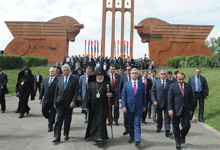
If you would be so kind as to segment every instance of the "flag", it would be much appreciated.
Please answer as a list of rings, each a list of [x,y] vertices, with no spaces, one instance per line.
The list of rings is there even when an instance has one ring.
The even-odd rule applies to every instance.
[[[99,41],[97,39],[97,56],[99,56]]]
[[[132,53],[132,42],[130,42],[130,57]]]
[[[91,56],[93,56],[93,43],[91,39]]]
[[[127,40],[127,58],[128,56],[128,50],[129,42]]]
[[[126,56],[126,41],[124,41],[124,56]]]
[[[90,40],[88,40],[88,57],[90,57]]]
[[[116,42],[114,40],[114,57],[116,57]]]
[[[117,42],[117,59],[119,56],[119,39]]]
[[[87,43],[85,39],[85,58],[86,56],[86,47]]]
[[[94,55],[96,58],[96,40],[94,40]]]
[[[122,47],[122,41],[120,42],[121,46],[120,45],[121,48],[121,58],[123,56]]]
[[[103,42],[101,39],[101,56],[103,56],[102,50]]]

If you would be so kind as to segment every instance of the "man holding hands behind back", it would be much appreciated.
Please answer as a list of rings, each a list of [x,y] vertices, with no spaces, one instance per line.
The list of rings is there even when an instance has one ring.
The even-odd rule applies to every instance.
[[[192,86],[185,82],[184,83],[185,75],[185,74],[181,72],[180,71],[177,75],[177,82],[176,82],[171,85],[170,86],[168,94],[168,108],[169,116],[172,117],[173,131],[176,143],[176,149],[179,150],[181,149],[181,144],[185,144],[185,138],[191,126],[190,123],[190,119],[192,114],[193,108],[193,97],[191,87]],[[182,129],[180,130],[179,124],[181,123]]]
[[[128,125],[129,132],[130,138],[129,143],[133,143],[135,139],[135,145],[136,147],[140,147],[141,135],[141,122],[142,114],[145,110],[146,112],[146,100],[145,87],[143,82],[138,80],[138,70],[135,68],[134,67],[131,71],[131,76],[132,80],[125,83],[123,88],[122,95],[122,104],[123,112],[126,113],[127,113]],[[134,127],[136,131],[134,136]]]

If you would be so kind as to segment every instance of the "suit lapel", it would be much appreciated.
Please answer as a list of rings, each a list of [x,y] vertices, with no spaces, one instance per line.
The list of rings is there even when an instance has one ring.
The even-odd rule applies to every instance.
[[[67,85],[67,86],[65,90],[67,90],[69,86],[70,82],[71,84],[72,76],[70,75]]]

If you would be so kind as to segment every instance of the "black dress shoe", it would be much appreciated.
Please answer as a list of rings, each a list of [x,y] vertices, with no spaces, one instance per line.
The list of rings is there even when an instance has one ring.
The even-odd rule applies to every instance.
[[[147,124],[147,122],[146,121],[142,121],[143,124]]]
[[[117,122],[114,123],[116,124],[114,125],[119,126],[119,123]]]
[[[24,117],[24,115],[22,113],[19,117],[20,119]]]
[[[127,130],[123,132],[123,135],[127,135],[129,132]]]
[[[5,113],[5,110],[2,110],[2,113]]]
[[[110,126],[112,124],[109,123],[106,125]]]
[[[157,129],[157,131],[155,132],[160,133],[161,131],[161,129]]]
[[[140,146],[140,142],[136,142],[135,145],[138,149]]]
[[[51,142],[55,143],[59,143],[60,142],[60,138],[56,138]]]
[[[176,144],[176,148],[177,150],[181,150],[181,144]]]
[[[29,115],[30,108],[26,111],[26,115]]]
[[[129,139],[128,143],[133,143],[134,141],[134,139]]]
[[[48,132],[52,132],[53,130],[53,128],[48,128]]]
[[[173,134],[169,132],[171,131],[166,131],[165,136],[168,137],[172,135]]]
[[[20,113],[17,109],[15,112],[16,113]]]
[[[199,123],[200,122],[204,123],[204,120],[203,119],[199,119]]]
[[[183,138],[182,136],[182,142],[184,145],[186,141],[185,137]]]
[[[101,139],[99,139],[96,141],[98,146],[101,147],[103,144],[103,140]]]
[[[64,138],[65,141],[68,141],[69,140],[69,136],[67,134]]]

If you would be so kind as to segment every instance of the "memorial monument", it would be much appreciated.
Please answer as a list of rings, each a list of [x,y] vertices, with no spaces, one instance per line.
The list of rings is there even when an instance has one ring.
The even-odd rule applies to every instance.
[[[80,31],[80,29],[84,28],[83,24],[79,24],[79,22],[73,18],[68,16],[62,16],[53,19],[47,22],[35,22],[13,21],[4,21],[12,34],[14,38],[7,46],[5,49],[5,53],[7,54],[23,56],[35,56],[48,57],[48,64],[54,64],[57,62],[62,62],[64,54],[68,55],[69,41],[74,42],[76,37]]]

